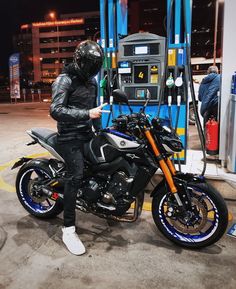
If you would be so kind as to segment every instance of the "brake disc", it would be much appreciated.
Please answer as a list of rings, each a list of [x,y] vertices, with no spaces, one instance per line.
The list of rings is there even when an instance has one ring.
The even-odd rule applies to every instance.
[[[206,206],[198,200],[194,198],[192,199],[193,205],[195,205],[196,206],[199,212],[198,213],[201,218],[200,222],[195,223],[192,227],[192,225],[188,226],[184,220],[185,219],[181,219],[178,217],[175,219],[170,218],[170,222],[175,228],[176,229],[183,233],[188,234],[192,234],[200,232],[205,226],[207,222],[207,217],[208,213],[207,210],[207,206]]]

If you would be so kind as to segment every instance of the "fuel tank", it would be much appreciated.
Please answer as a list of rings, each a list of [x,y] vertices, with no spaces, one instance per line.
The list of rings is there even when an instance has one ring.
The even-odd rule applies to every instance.
[[[109,131],[107,132],[103,132],[96,136],[85,146],[84,151],[85,158],[92,163],[96,165],[102,163],[110,162],[121,156],[128,151],[132,151],[132,149],[136,149],[141,146],[137,142],[133,140],[128,136],[119,132],[115,131]]]

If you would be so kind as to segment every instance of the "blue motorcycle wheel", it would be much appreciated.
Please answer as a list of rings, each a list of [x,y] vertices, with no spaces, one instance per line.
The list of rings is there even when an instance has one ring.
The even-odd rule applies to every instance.
[[[52,179],[52,174],[50,170],[46,165],[43,166],[40,164],[37,165],[35,161],[27,163],[21,167],[17,175],[16,182],[16,190],[17,196],[19,200],[22,205],[30,214],[43,219],[51,218],[55,217],[63,211],[62,201],[58,198],[55,202],[42,194],[40,195],[35,194],[34,188],[34,184],[46,181]]]
[[[205,182],[198,184],[188,184],[188,190],[192,199],[192,203],[195,207],[195,211],[190,211],[186,213],[185,217],[182,217],[178,212],[178,205],[174,198],[166,191],[166,187],[161,187],[155,195],[152,204],[152,213],[154,221],[157,227],[163,234],[166,237],[173,242],[183,247],[195,249],[208,246],[218,241],[226,231],[228,223],[228,211],[224,200],[217,190]]]

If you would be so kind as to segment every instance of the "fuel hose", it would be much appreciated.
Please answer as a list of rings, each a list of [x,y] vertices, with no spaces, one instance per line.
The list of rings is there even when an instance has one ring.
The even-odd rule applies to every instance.
[[[194,88],[192,75],[191,58],[190,38],[188,34],[187,25],[187,17],[186,15],[187,9],[186,5],[185,0],[182,0],[183,5],[184,9],[184,26],[185,34],[186,48],[187,68],[189,80],[191,96],[192,96],[193,107],[199,136],[200,141],[203,154],[203,167],[202,171],[201,176],[204,176],[206,169],[206,160],[205,143],[205,139],[202,127],[200,121],[197,108],[196,99]]]
[[[163,75],[162,75],[160,88],[159,101],[158,107],[157,116],[159,119],[161,106],[162,104],[164,99],[165,85],[166,78],[168,69],[168,40],[170,39],[171,33],[171,26],[172,14],[174,2],[174,0],[171,0],[169,8],[170,8],[170,17],[167,17],[167,35],[165,43],[165,51],[164,64],[164,68]],[[168,13],[168,8],[167,11]]]

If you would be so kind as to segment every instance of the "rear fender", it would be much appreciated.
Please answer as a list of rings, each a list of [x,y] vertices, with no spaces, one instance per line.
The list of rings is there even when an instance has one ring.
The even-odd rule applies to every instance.
[[[53,177],[55,176],[55,172],[52,167],[50,163],[54,160],[50,159],[40,158],[33,159],[31,158],[27,158],[23,157],[17,162],[13,165],[12,169],[14,169],[20,166],[22,166],[23,169],[25,165],[30,165],[40,167],[44,167],[49,168],[51,172]]]
[[[32,158],[23,157],[15,163],[14,164],[11,168],[11,170],[12,170],[18,167],[23,165],[25,163],[30,162],[28,161],[32,160]]]

